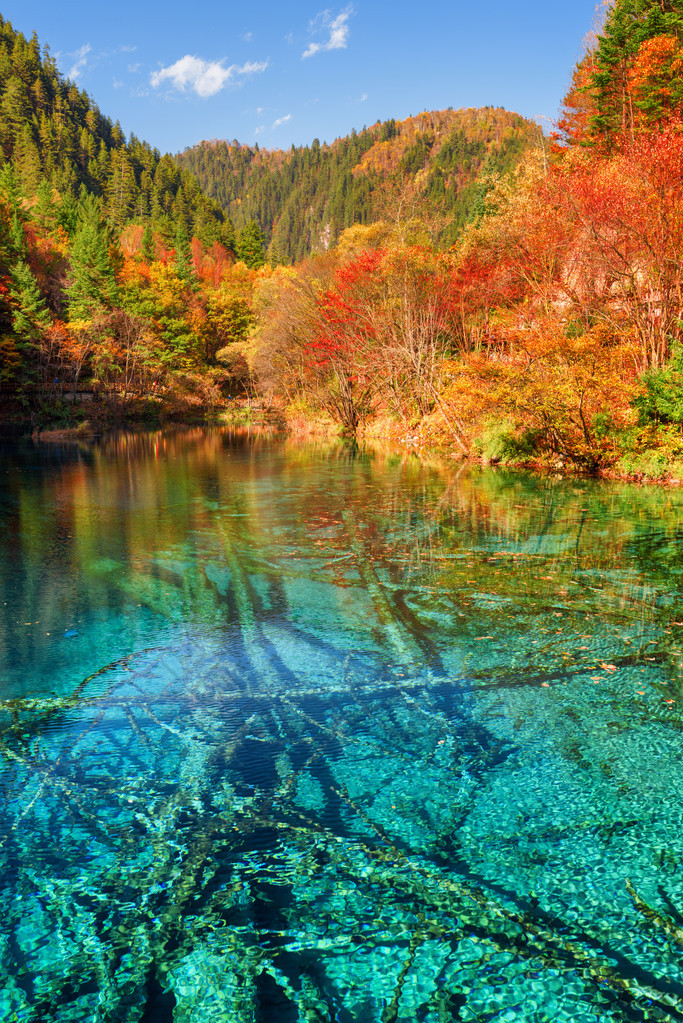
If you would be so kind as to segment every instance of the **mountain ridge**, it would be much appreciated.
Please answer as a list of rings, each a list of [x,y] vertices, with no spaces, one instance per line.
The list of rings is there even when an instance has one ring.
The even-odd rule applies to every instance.
[[[314,139],[311,145],[272,150],[221,139],[205,140],[175,156],[178,166],[193,173],[204,191],[238,227],[255,220],[263,232],[273,261],[294,262],[333,244],[346,227],[380,220],[390,194],[406,188],[445,220],[438,241],[443,247],[453,244],[472,212],[487,176],[507,173],[543,138],[539,125],[501,107],[431,110],[399,120],[381,121],[328,143]]]

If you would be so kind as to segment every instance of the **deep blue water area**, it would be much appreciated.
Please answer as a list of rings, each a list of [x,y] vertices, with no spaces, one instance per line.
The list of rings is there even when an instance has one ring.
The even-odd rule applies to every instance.
[[[89,444],[4,443],[0,460],[0,1019],[17,1023],[101,1021],[105,1023],[442,1023],[450,1021],[529,1023],[683,1020],[683,491],[519,475],[323,443],[306,445],[257,433],[199,430],[111,436]]]

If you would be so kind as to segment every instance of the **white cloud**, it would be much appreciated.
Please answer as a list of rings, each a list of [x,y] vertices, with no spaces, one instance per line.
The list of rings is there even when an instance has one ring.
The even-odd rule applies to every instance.
[[[311,31],[317,34],[329,33],[327,39],[322,42],[311,42],[302,55],[302,60],[321,52],[346,48],[349,34],[348,20],[353,12],[353,6],[349,5],[333,19],[329,10],[322,11],[310,25]]]
[[[290,121],[292,117],[291,113],[281,117],[277,119],[273,122],[272,128],[278,127]]]
[[[139,62],[137,63],[127,64],[127,69],[129,73],[137,73],[143,65]]]
[[[367,93],[363,93],[360,98],[360,102],[362,103],[366,102],[368,98],[368,94]]]
[[[258,135],[263,133],[265,130],[265,125],[259,125],[254,131],[254,135]]]
[[[165,83],[182,92],[189,90],[202,98],[207,98],[216,94],[238,77],[262,72],[268,67],[268,61],[258,62],[248,62],[240,66],[232,65],[225,67],[223,60],[210,62],[194,56],[186,55],[168,67],[163,67],[150,75],[150,83],[154,89]]]
[[[253,40],[253,33],[254,32],[248,31],[242,37],[245,42],[249,42]]]
[[[77,50],[64,53],[58,52],[54,54],[55,60],[60,64],[63,59],[70,62],[71,66],[67,72],[67,77],[76,82],[85,71],[90,72],[103,65],[108,66],[117,61],[120,54],[129,54],[138,50],[136,45],[123,45],[110,49],[100,50],[95,53],[88,42]],[[128,70],[135,70],[143,65],[140,64],[128,66]]]
[[[87,58],[92,49],[91,44],[84,44],[81,48],[70,55],[76,58],[75,62],[69,71],[67,77],[76,82],[81,73],[85,68],[87,64]]]

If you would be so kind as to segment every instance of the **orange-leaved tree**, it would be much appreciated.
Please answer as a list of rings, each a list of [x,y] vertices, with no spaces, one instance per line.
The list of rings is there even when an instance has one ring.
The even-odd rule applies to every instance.
[[[629,402],[636,389],[631,344],[601,324],[579,336],[568,335],[559,320],[538,321],[528,330],[510,330],[505,358],[489,358],[481,353],[472,354],[450,366],[451,380],[444,394],[444,402],[476,435],[489,421],[509,421],[518,433],[531,435],[537,451],[558,457],[592,470],[612,453],[606,427],[617,428],[627,425],[634,418]]]

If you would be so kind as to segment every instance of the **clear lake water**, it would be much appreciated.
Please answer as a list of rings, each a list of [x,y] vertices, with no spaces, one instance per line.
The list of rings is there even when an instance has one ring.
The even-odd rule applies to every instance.
[[[446,1023],[588,1023],[683,1019],[683,490],[541,477],[324,443],[299,443],[249,431],[191,430],[105,437],[91,444],[0,444],[0,1019],[5,1023]]]

